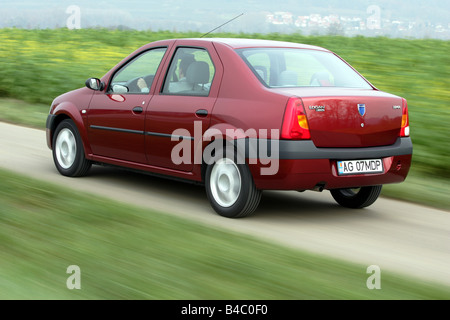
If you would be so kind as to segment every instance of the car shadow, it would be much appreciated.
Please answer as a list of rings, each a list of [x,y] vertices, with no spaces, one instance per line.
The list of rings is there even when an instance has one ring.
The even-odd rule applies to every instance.
[[[104,165],[94,165],[91,169],[86,177],[110,181],[110,183],[120,183],[125,188],[139,189],[143,192],[154,192],[172,194],[175,198],[185,197],[197,202],[202,201],[208,202],[205,190],[203,186],[186,181],[182,181],[151,174],[144,172],[131,170],[124,168]]]
[[[309,191],[302,192],[290,191],[280,191],[264,190],[262,196],[261,201],[254,214],[244,219],[271,219],[275,217],[278,219],[289,218],[299,218],[313,221],[327,219],[327,220],[363,217],[373,215],[373,210],[369,208],[359,210],[343,208],[334,201],[328,191],[319,192]],[[86,178],[105,181],[109,184],[117,185],[126,190],[132,189],[147,194],[161,194],[161,196],[167,196],[177,201],[194,202],[212,212],[212,214],[216,214],[209,204],[204,186],[153,175],[112,166],[93,166],[91,170]]]
[[[321,192],[307,191],[303,192],[289,191],[264,191],[260,204],[255,214],[261,217],[271,216],[275,215],[281,217],[289,217],[296,216],[311,219],[331,219],[335,217],[352,215],[357,214],[355,210],[344,208],[337,204],[331,197],[328,191]]]

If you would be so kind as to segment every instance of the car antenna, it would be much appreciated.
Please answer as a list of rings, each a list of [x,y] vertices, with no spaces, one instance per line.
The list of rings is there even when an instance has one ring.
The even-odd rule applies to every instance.
[[[201,38],[207,35],[228,23],[236,19],[244,14],[245,13],[241,13],[241,14],[231,19],[219,26],[204,34],[199,38]]]

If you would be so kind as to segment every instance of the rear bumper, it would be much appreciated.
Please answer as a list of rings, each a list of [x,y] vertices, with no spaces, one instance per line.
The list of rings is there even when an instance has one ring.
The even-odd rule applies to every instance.
[[[251,171],[257,188],[269,190],[311,190],[319,187],[327,189],[358,187],[384,184],[399,183],[404,181],[410,169],[413,149],[411,139],[407,137],[398,139],[395,144],[389,146],[362,148],[316,148],[312,141],[294,141],[280,140],[278,153],[274,148],[268,147],[270,157],[258,157],[258,161],[249,159]],[[362,174],[347,176],[339,176],[337,172],[337,160],[374,159],[382,159],[384,172],[374,174]]]
[[[296,141],[284,140],[279,140],[279,158],[288,160],[303,159],[328,159],[345,160],[362,159],[379,158],[402,155],[408,155],[412,154],[413,147],[410,137],[406,137],[404,138],[398,138],[394,144],[388,146],[357,148],[317,148],[311,140],[300,140]]]

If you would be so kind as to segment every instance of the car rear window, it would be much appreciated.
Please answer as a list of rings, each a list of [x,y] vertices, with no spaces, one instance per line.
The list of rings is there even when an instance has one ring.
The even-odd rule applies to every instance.
[[[264,85],[270,87],[311,87],[320,86],[343,87],[370,89],[372,88],[367,81],[356,72],[346,63],[333,53],[319,50],[287,48],[246,48],[236,50],[253,72]]]

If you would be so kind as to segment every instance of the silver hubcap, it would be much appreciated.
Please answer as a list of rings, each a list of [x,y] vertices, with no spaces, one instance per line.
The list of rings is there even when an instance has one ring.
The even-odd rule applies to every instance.
[[[215,200],[220,206],[225,207],[229,207],[233,205],[237,200],[239,196],[241,188],[241,176],[237,166],[232,160],[225,158],[218,160],[215,164],[212,170],[210,178],[210,183],[212,195]]]
[[[75,160],[77,148],[76,143],[75,137],[71,130],[64,128],[59,133],[56,141],[55,148],[56,157],[59,164],[62,168],[66,169],[70,168],[73,164]]]
[[[347,189],[342,189],[341,192],[344,196],[348,197],[352,197],[358,194],[360,190],[360,188],[349,188]]]

